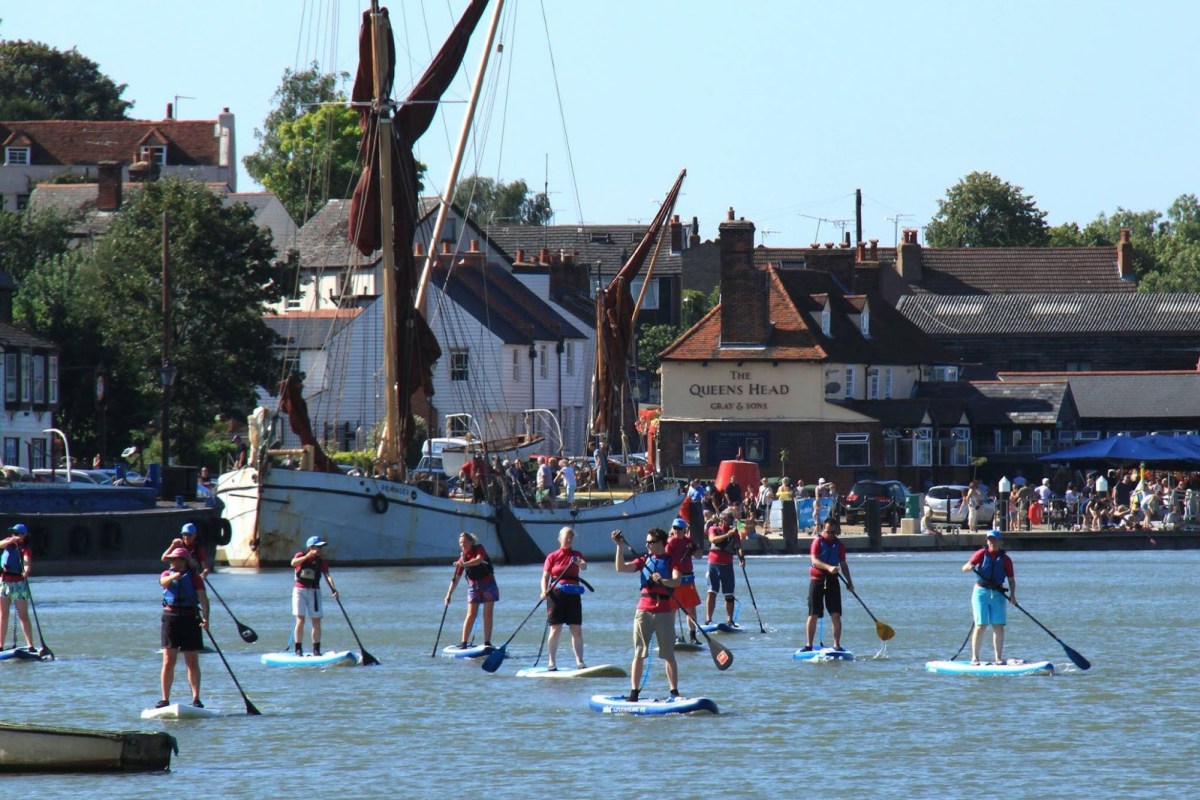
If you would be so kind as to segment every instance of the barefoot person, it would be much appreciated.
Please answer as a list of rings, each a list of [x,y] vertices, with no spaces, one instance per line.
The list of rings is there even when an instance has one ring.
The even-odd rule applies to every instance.
[[[484,646],[490,648],[493,623],[494,603],[499,600],[499,591],[494,575],[494,570],[485,548],[478,543],[475,536],[467,532],[462,532],[459,537],[461,555],[455,563],[456,572],[444,602],[448,603],[460,577],[465,571],[468,581],[468,610],[463,624],[462,635],[459,647],[466,649],[481,605],[483,610]]]
[[[672,591],[681,584],[681,574],[677,564],[667,553],[667,533],[660,528],[651,528],[647,533],[645,542],[647,551],[646,556],[637,556],[631,561],[623,561],[622,546],[625,541],[621,531],[613,531],[611,537],[616,544],[615,567],[618,572],[627,573],[639,572],[641,591],[634,622],[634,641],[635,651],[631,669],[631,690],[626,699],[634,702],[638,700],[645,664],[652,638],[656,640],[659,654],[664,662],[671,697],[678,697],[678,676],[674,645],[674,631],[673,616],[676,605],[672,599]]]
[[[155,707],[160,708],[168,706],[178,654],[183,653],[193,706],[204,708],[200,698],[201,676],[199,653],[203,646],[201,629],[208,626],[209,604],[203,581],[190,565],[190,552],[183,548],[177,548],[166,555],[170,567],[159,576],[162,593],[161,641],[163,660],[160,679],[161,697]]]
[[[1016,603],[1016,587],[1012,560],[1001,547],[1002,537],[1000,531],[992,530],[987,535],[985,548],[978,551],[961,567],[963,572],[974,571],[978,577],[972,596],[974,627],[971,638],[972,664],[980,664],[980,646],[984,628],[992,626],[995,663],[1004,664],[1003,655],[1004,632],[1008,599]],[[1007,599],[1003,586],[1007,578],[1009,586]]]
[[[544,562],[541,580],[541,596],[547,600],[547,618],[549,629],[547,644],[549,671],[557,670],[556,656],[563,625],[567,625],[570,631],[577,669],[585,669],[582,628],[582,596],[585,588],[579,581],[579,572],[588,568],[582,552],[572,549],[576,531],[569,527],[562,527],[558,537],[560,548],[549,554]],[[557,580],[555,589],[548,588]]]
[[[295,571],[292,602],[293,614],[296,619],[293,637],[296,655],[302,655],[303,628],[306,617],[311,618],[312,655],[321,656],[321,621],[324,614],[321,599],[320,579],[324,577],[334,598],[339,596],[329,572],[328,562],[323,558],[323,549],[328,543],[319,536],[310,536],[306,542],[306,549],[296,554],[290,563]]]
[[[36,652],[33,642],[28,606],[30,595],[27,579],[31,565],[31,553],[28,543],[28,529],[24,523],[16,523],[9,529],[7,537],[0,540],[0,651],[5,650],[5,638],[8,632],[11,607],[15,603],[27,649],[31,652]]]

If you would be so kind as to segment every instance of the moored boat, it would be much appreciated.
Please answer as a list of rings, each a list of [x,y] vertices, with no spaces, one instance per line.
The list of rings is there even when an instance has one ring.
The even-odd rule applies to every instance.
[[[177,742],[166,732],[106,731],[8,723],[0,723],[0,772],[82,772],[105,771],[156,771],[169,769],[172,754],[178,754]]]

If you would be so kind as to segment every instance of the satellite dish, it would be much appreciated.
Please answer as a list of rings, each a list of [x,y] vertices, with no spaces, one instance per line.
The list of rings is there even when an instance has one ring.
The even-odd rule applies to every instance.
[[[825,387],[825,394],[838,394],[841,390],[841,385],[837,382],[828,382]]]

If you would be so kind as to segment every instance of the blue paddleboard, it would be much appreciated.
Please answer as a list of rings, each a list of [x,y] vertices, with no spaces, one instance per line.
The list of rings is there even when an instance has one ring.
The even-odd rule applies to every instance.
[[[442,655],[446,657],[459,658],[477,658],[486,656],[490,654],[496,649],[494,646],[481,645],[473,645],[463,648],[456,644],[445,647],[442,651]]]
[[[352,651],[335,651],[316,655],[307,654],[298,656],[293,652],[266,653],[261,656],[261,662],[266,665],[277,667],[312,667],[351,666],[359,664],[358,654]]]
[[[589,707],[594,711],[610,714],[650,715],[719,713],[716,703],[712,699],[702,697],[692,698],[642,699],[636,701],[629,701],[622,696],[594,695],[589,702]]]
[[[855,657],[852,652],[845,650],[836,650],[831,647],[819,647],[809,651],[797,650],[793,655],[793,659],[797,661],[801,661],[813,663],[836,661],[853,661]]]
[[[1051,661],[1037,661],[1031,662],[1018,659],[1008,659],[1004,664],[984,663],[973,665],[968,661],[931,661],[926,663],[925,667],[928,672],[939,674],[993,676],[1006,676],[1039,674],[1050,675],[1055,672]]]
[[[42,659],[38,652],[31,652],[26,648],[11,648],[0,651],[0,661],[9,660],[20,660],[37,661]]]
[[[731,624],[724,622],[718,623],[712,623],[701,625],[701,629],[708,633],[742,633],[747,630],[735,622]]]

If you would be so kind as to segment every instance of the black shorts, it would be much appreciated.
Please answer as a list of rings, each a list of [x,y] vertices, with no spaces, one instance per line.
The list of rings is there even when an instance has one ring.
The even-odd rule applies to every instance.
[[[194,614],[183,614],[175,612],[164,611],[161,620],[161,646],[165,649],[177,649],[185,652],[192,651],[199,651],[203,649],[203,641],[198,616]]]
[[[811,579],[809,583],[808,612],[810,616],[822,617],[827,609],[830,614],[842,614],[840,583],[838,576],[834,575],[827,575],[821,578]]]
[[[575,594],[567,594],[556,589],[551,591],[547,599],[547,618],[550,625],[582,625],[582,596]]]

